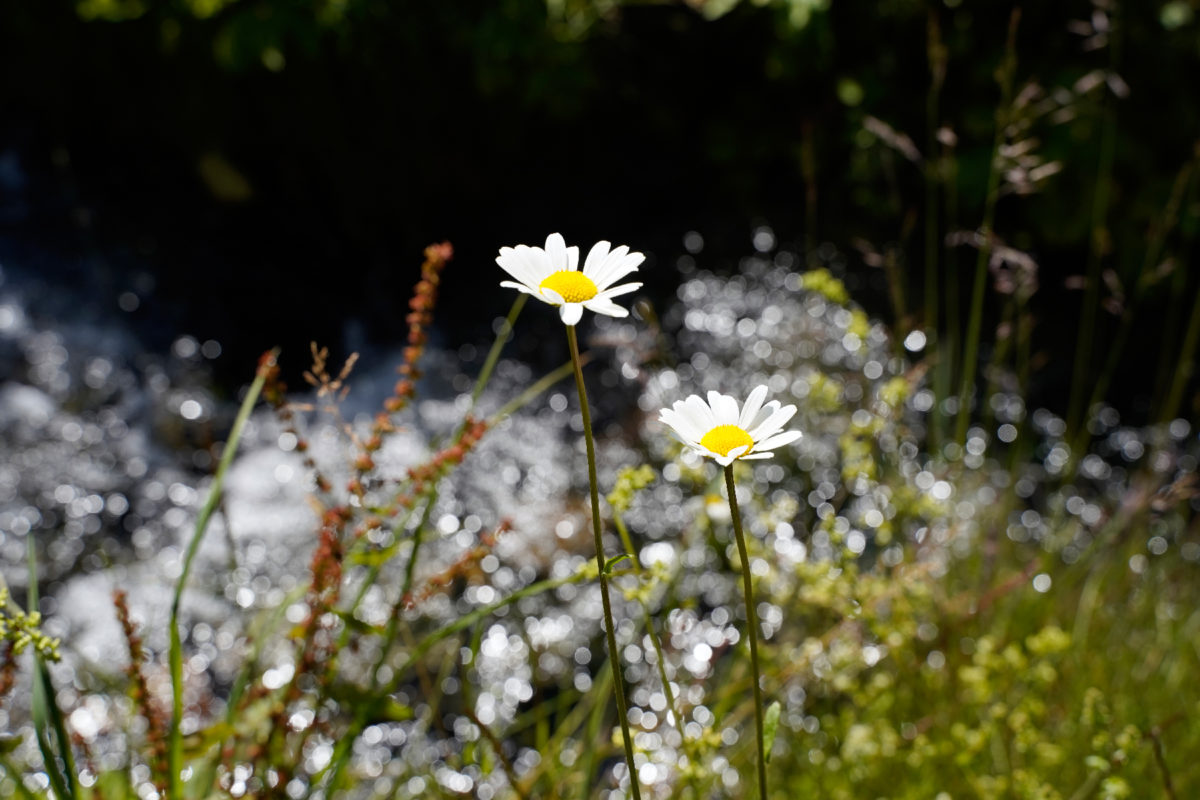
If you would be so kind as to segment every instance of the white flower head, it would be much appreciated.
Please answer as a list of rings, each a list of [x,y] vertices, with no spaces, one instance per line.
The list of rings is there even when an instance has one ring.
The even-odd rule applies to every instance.
[[[582,272],[578,270],[579,247],[566,247],[563,237],[555,232],[547,237],[544,248],[533,246],[502,247],[495,262],[516,281],[503,281],[500,285],[521,291],[559,308],[562,321],[567,325],[574,325],[581,319],[583,308],[613,317],[626,317],[629,311],[612,302],[612,298],[640,289],[641,283],[613,284],[636,269],[644,260],[644,254],[629,251],[627,245],[612,249],[608,241],[597,242],[587,254]]]
[[[759,459],[772,457],[771,450],[800,439],[802,432],[781,430],[797,411],[794,405],[782,406],[776,399],[764,404],[768,389],[764,384],[752,391],[741,409],[734,397],[710,390],[707,402],[696,394],[661,410],[659,419],[668,425],[684,445],[700,455],[712,458],[725,467],[738,459]]]

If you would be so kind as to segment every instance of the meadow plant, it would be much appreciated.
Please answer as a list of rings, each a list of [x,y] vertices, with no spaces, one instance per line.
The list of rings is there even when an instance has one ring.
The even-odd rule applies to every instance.
[[[695,394],[660,412],[660,418],[685,445],[701,456],[712,458],[723,466],[731,520],[735,533],[742,575],[754,696],[759,795],[764,800],[768,797],[766,739],[758,649],[758,624],[749,557],[737,502],[733,465],[736,460],[770,458],[772,450],[794,441],[803,435],[798,431],[782,431],[782,427],[797,412],[794,405],[783,407],[774,399],[764,405],[768,390],[764,384],[754,389],[740,409],[735,398],[710,391],[707,403]]]
[[[629,247],[621,246],[612,251],[607,241],[598,242],[589,252],[582,271],[578,269],[578,247],[567,247],[560,233],[547,237],[545,249],[521,245],[502,249],[496,261],[505,271],[517,278],[518,282],[504,281],[500,285],[514,288],[557,306],[566,330],[581,412],[587,457],[596,564],[601,591],[610,664],[612,668],[614,693],[631,788],[635,800],[640,800],[639,780],[633,753],[633,740],[629,730],[625,686],[619,660],[608,580],[611,564],[605,557],[594,444],[590,411],[582,370],[575,327],[584,309],[614,317],[627,317],[628,311],[613,303],[611,298],[640,289],[641,283],[612,284],[637,268],[644,258],[641,253],[629,253]]]
[[[0,680],[10,735],[0,741],[0,795],[27,797],[578,797],[634,795],[707,798],[745,796],[753,774],[761,797],[1054,798],[1191,797],[1200,780],[1185,754],[1199,748],[1193,680],[1200,658],[1188,644],[1199,636],[1194,426],[1181,418],[1147,430],[1126,427],[1111,407],[1093,410],[1090,449],[1080,458],[1062,417],[1029,408],[1003,376],[959,449],[928,448],[936,396],[916,338],[900,341],[855,303],[830,250],[801,272],[795,254],[759,252],[726,278],[683,264],[677,303],[663,311],[661,329],[600,301],[593,340],[613,346],[615,361],[580,351],[573,323],[566,326],[571,361],[539,378],[499,356],[530,293],[558,307],[565,323],[629,272],[636,254],[599,245],[584,265],[555,237],[543,248],[518,248],[522,291],[473,380],[456,381],[454,402],[416,401],[440,376],[422,357],[449,246],[430,247],[410,308],[408,341],[393,385],[374,414],[346,411],[362,360],[337,365],[314,345],[307,397],[290,398],[276,356],[265,356],[203,502],[198,496],[189,549],[207,571],[207,528],[254,534],[222,519],[241,431],[286,443],[290,459],[310,476],[307,543],[277,574],[181,570],[174,586],[177,639],[146,626],[147,607],[118,592],[114,612],[130,658],[123,671],[85,662],[38,606],[35,579],[23,612],[6,600]],[[629,380],[637,406],[574,430],[559,383],[574,374],[582,412],[587,408],[582,366],[591,358],[605,386]],[[214,633],[201,619],[208,591],[238,594],[261,578],[271,600],[237,606],[221,662],[204,658]],[[570,438],[584,432],[589,499],[572,478]],[[595,285],[592,298],[541,285],[560,271]],[[41,658],[18,675],[17,644]],[[275,417],[249,416],[257,392]],[[720,392],[753,386],[744,403]],[[45,664],[60,652],[74,672]],[[744,637],[752,658],[734,656]]]

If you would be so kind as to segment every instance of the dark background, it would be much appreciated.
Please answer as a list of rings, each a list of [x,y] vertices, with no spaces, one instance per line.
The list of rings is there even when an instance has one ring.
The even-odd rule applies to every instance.
[[[980,225],[1011,2],[836,1],[798,25],[786,3],[741,4],[714,20],[685,3],[624,4],[602,15],[591,2],[567,2],[564,16],[540,0],[437,2],[242,0],[232,3],[8,0],[0,8],[0,255],[114,307],[119,293],[133,290],[143,301],[131,316],[164,342],[181,331],[223,343],[218,377],[234,386],[249,375],[258,352],[281,343],[299,368],[310,338],[339,347],[402,342],[407,299],[426,243],[449,238],[457,250],[438,309],[438,335],[448,344],[483,340],[510,302],[492,258],[501,245],[538,244],[554,229],[584,248],[600,237],[647,252],[647,295],[663,305],[673,293],[684,232],[698,230],[706,240],[700,266],[732,272],[758,224],[770,224],[782,246],[803,252],[825,241],[845,253],[847,280],[867,309],[903,329],[921,318],[924,193],[921,168],[862,132],[867,114],[883,120],[928,153],[929,29],[935,23],[947,48],[948,69],[935,120],[957,133],[954,203],[938,207],[939,234]],[[1139,2],[1113,7],[1074,2],[1024,4],[1018,29],[1016,82],[1068,87],[1092,69],[1114,69],[1131,89],[1123,100],[1103,88],[1082,100],[1072,121],[1035,130],[1044,159],[1065,165],[1036,195],[1000,199],[995,231],[1039,261],[1034,402],[1062,405],[1070,373],[1080,295],[1064,284],[1086,270],[1103,119],[1113,113],[1117,134],[1101,261],[1118,281],[1134,281],[1177,174],[1193,153],[1200,130],[1200,42],[1194,2]],[[1134,415],[1146,413],[1153,361],[1183,333],[1162,328],[1170,293],[1196,284],[1192,272],[1149,291],[1114,388],[1113,401]],[[865,265],[851,244],[857,239],[896,250],[911,319],[895,321],[882,270]],[[1163,251],[1186,271],[1196,251],[1186,212]],[[950,253],[940,268],[957,272],[964,307],[975,253]],[[561,346],[526,337],[522,356],[561,358]],[[984,341],[990,341],[999,303],[989,291]],[[1102,314],[1095,350],[1102,352],[1113,321]],[[1113,30],[1096,38],[1097,18]]]

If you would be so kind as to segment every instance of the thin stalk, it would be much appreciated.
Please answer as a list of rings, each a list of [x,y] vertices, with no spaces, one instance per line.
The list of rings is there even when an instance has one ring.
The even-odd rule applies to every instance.
[[[946,414],[942,401],[951,396],[955,377],[955,369],[961,344],[959,273],[957,253],[955,249],[946,247],[943,239],[942,248],[945,304],[944,311],[944,325],[938,339],[937,349],[928,351],[935,357],[934,371],[935,419],[941,427],[942,440],[935,441],[935,452],[940,452],[944,439],[948,434]],[[954,230],[958,228],[958,162],[950,146],[945,146],[942,151],[945,174],[944,181],[945,195],[944,215],[944,230]]]
[[[1163,334],[1163,344],[1159,347],[1160,355],[1155,386],[1153,408],[1157,409],[1157,418],[1159,422],[1167,422],[1170,418],[1164,413],[1165,405],[1165,396],[1170,378],[1173,373],[1171,355],[1174,351],[1173,345],[1174,333],[1179,324],[1182,311],[1189,270],[1180,265],[1172,277],[1172,284],[1169,294],[1170,298],[1166,317],[1162,328]],[[1190,252],[1196,224],[1196,209],[1200,207],[1197,200],[1200,195],[1200,180],[1193,181],[1189,190],[1186,206],[1189,210],[1189,216],[1194,217],[1190,225],[1186,226],[1179,248],[1181,253]],[[1200,159],[1200,140],[1195,145],[1196,159]]]
[[[588,800],[591,793],[591,782],[598,754],[597,748],[587,746],[584,750],[584,759],[580,787],[580,800]],[[604,705],[600,702],[596,702],[588,718],[586,733],[588,740],[595,740],[598,736],[603,717]]]
[[[448,638],[475,625],[501,608],[512,605],[527,597],[534,596],[580,580],[580,574],[573,573],[564,577],[544,580],[527,586],[487,606],[479,608],[432,632],[418,643],[401,665],[396,668],[390,682],[374,691],[373,697],[379,701],[396,692],[404,682],[406,674],[437,645]],[[377,708],[376,702],[362,702],[355,717],[338,741],[330,762],[321,773],[314,775],[309,796],[322,785],[330,794],[336,786],[349,758],[353,744]]]
[[[977,356],[983,320],[983,301],[987,278],[987,267],[991,254],[995,211],[999,193],[1000,171],[998,167],[999,152],[1005,138],[1005,129],[1010,109],[1013,78],[1016,60],[1015,40],[1020,16],[1020,8],[1013,10],[1010,20],[1005,57],[999,71],[1001,101],[996,112],[994,140],[990,158],[987,190],[983,219],[980,229],[981,238],[976,264],[970,314],[962,363],[963,375],[959,396],[956,441],[964,447],[971,416],[969,406],[970,395],[973,389],[977,367]]]
[[[924,240],[925,283],[924,287],[926,352],[941,355],[938,349],[940,316],[939,311],[939,272],[938,198],[942,160],[936,157],[939,98],[944,79],[947,57],[946,50],[941,41],[937,8],[929,7],[927,19],[927,54],[931,77],[926,98],[926,156],[923,169],[925,195]],[[934,449],[940,449],[945,421],[939,402],[945,397],[945,393],[938,393],[931,419],[930,436]]]
[[[31,708],[38,746],[43,756],[45,771],[55,795],[66,800],[74,800],[80,796],[81,790],[74,764],[70,741],[61,712],[56,702],[54,688],[44,659],[36,646],[33,650],[34,669]],[[26,534],[28,577],[27,601],[28,613],[33,614],[38,613],[39,601],[36,550],[33,534]],[[59,751],[56,757],[48,732],[53,730]]]
[[[1084,405],[1088,387],[1088,373],[1093,361],[1093,340],[1099,302],[1100,266],[1110,235],[1106,224],[1116,146],[1116,113],[1111,100],[1105,100],[1096,178],[1091,214],[1089,244],[1085,292],[1077,337],[1067,417],[1067,436],[1073,437],[1085,428],[1089,408]],[[1122,27],[1119,20],[1113,19],[1113,35],[1109,47],[1110,67],[1114,72],[1119,64],[1119,34]],[[1112,10],[1115,18],[1120,9],[1115,3]]]
[[[1078,432],[1085,419],[1088,409],[1082,407],[1086,396],[1089,369],[1092,361],[1095,324],[1099,302],[1100,265],[1107,233],[1105,222],[1108,208],[1108,195],[1115,149],[1115,113],[1110,108],[1105,112],[1096,184],[1094,189],[1090,240],[1084,297],[1077,337],[1069,405],[1068,432],[1072,435]]]
[[[0,757],[0,774],[7,774],[15,785],[18,795],[25,800],[37,800],[34,794],[26,787],[23,777],[24,771],[14,767],[10,760],[4,757]]]
[[[1033,318],[1027,307],[1027,302],[1022,301],[1018,314],[1016,334],[1017,338],[1015,358],[1016,362],[1017,382],[1021,398],[1029,397],[1029,382],[1031,367],[1031,357]],[[1027,450],[1027,420],[1029,415],[1027,409],[1015,424],[1017,436],[1013,443],[1010,453],[1009,474],[1016,475],[1020,465],[1025,464],[1025,454]]]
[[[473,409],[488,382],[504,346],[511,337],[514,325],[529,296],[521,291],[513,303],[508,314],[499,331],[481,368],[471,395],[471,404],[469,408]]]
[[[1186,295],[1188,271],[1180,266],[1173,272],[1168,292],[1168,304],[1165,314],[1161,319],[1162,342],[1158,349],[1159,353],[1152,408],[1156,409],[1157,421],[1165,423],[1161,410],[1164,406],[1165,398],[1175,365],[1172,359],[1175,351],[1173,345],[1181,321]]]
[[[1174,418],[1182,402],[1183,394],[1194,371],[1197,346],[1200,341],[1200,288],[1198,286],[1179,358],[1176,367],[1175,375],[1161,413],[1161,418],[1165,421]]]
[[[179,612],[182,596],[193,561],[211,518],[221,499],[224,479],[235,453],[246,422],[261,391],[270,368],[274,366],[278,352],[277,348],[262,360],[257,375],[245,397],[236,417],[217,469],[211,491],[197,518],[193,535],[186,551],[172,601],[169,625],[169,659],[173,700],[173,716],[169,734],[168,761],[170,798],[183,798],[180,776],[183,758],[182,729],[183,707],[182,644],[179,626]]]
[[[666,670],[664,655],[660,639],[654,627],[653,616],[647,602],[640,601],[645,617],[645,625],[657,658],[657,667],[665,696],[676,727],[682,738],[684,733],[680,715],[677,709],[674,694]],[[640,580],[644,575],[644,568],[632,544],[631,537],[620,513],[614,512],[613,519],[625,549],[630,555],[635,573]]]
[[[1166,239],[1178,220],[1179,207],[1191,178],[1191,174],[1195,161],[1190,159],[1178,173],[1158,226],[1152,231],[1143,261],[1134,279],[1134,290],[1125,303],[1121,316],[1120,327],[1107,349],[1108,353],[1103,369],[1097,378],[1092,381],[1092,389],[1085,407],[1087,413],[1104,399],[1117,368],[1139,310],[1152,284],[1152,272],[1161,255]],[[1077,462],[1087,446],[1090,434],[1087,428],[1085,415],[1070,442],[1072,459]],[[1186,275],[1186,270],[1179,268],[1175,274]],[[1164,330],[1172,330],[1175,326],[1173,321]]]
[[[733,474],[733,463],[725,467],[725,479],[732,520],[741,563],[747,619],[748,635],[754,690],[759,797],[763,800],[768,799],[766,768],[766,756],[764,742],[764,718],[758,654],[758,621],[754,599],[749,557],[736,498],[736,490]]]
[[[623,738],[624,748],[634,800],[640,800],[638,777],[634,761],[633,742],[627,719],[627,702],[624,689],[624,683],[617,646],[604,553],[601,525],[597,474],[594,445],[589,406],[581,367],[575,325],[567,325],[566,330],[580,404],[585,438],[589,476],[594,541],[603,608],[608,649],[613,675],[613,686]]]
[[[898,260],[895,249],[889,247],[884,256],[884,268],[889,288],[889,294],[893,310],[896,331],[895,342],[898,354],[903,352],[903,340],[912,327],[908,312],[904,291],[904,280],[903,270]],[[908,237],[902,234],[903,239]]]

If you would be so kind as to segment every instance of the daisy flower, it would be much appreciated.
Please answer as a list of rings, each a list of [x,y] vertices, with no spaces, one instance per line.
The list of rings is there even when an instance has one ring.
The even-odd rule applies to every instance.
[[[685,445],[698,454],[712,458],[724,467],[739,459],[761,459],[773,456],[769,451],[799,439],[803,434],[799,431],[780,431],[797,410],[794,405],[782,406],[776,399],[764,404],[768,389],[764,384],[752,391],[740,410],[734,397],[710,390],[707,403],[699,395],[691,395],[685,400],[675,402],[672,408],[661,409],[660,418]]]
[[[629,251],[627,245],[612,249],[608,241],[597,242],[588,253],[582,271],[578,270],[579,247],[566,247],[563,237],[556,232],[547,237],[544,248],[533,246],[502,247],[495,262],[516,281],[504,281],[499,285],[516,289],[558,307],[563,324],[574,325],[581,319],[583,308],[613,317],[626,317],[629,311],[612,302],[612,298],[634,291],[640,287],[642,283],[629,283],[613,286],[617,281],[637,269],[644,259],[644,254]]]

